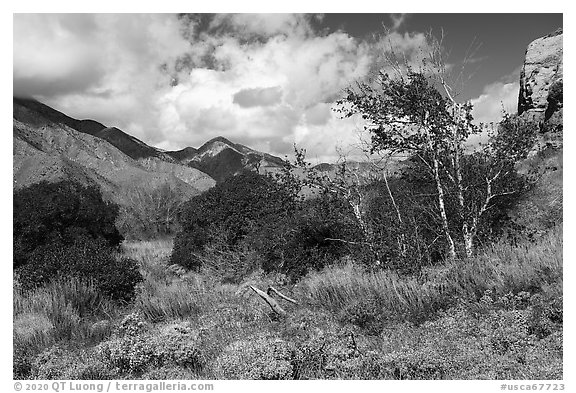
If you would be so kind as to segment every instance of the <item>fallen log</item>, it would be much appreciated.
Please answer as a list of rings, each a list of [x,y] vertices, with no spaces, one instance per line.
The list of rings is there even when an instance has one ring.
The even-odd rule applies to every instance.
[[[272,292],[279,296],[281,298],[285,300],[294,304],[298,304],[297,301],[284,295],[278,291],[278,290],[271,286],[269,286],[269,287],[266,294],[271,295]]]
[[[272,298],[269,295],[255,287],[251,285],[248,286],[263,299],[266,301],[266,302],[275,313],[282,316],[286,316],[286,311]]]

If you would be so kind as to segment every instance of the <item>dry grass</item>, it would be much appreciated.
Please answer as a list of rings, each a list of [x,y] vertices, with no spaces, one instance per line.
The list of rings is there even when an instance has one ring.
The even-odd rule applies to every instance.
[[[169,260],[173,246],[173,238],[164,238],[166,239],[161,239],[145,241],[125,241],[122,245],[123,252],[125,256],[139,261],[146,262],[149,264],[156,264],[160,262],[166,262]]]
[[[443,297],[436,287],[428,285],[423,285],[414,277],[400,277],[396,273],[389,271],[367,272],[350,262],[344,265],[331,266],[320,272],[310,274],[302,280],[300,290],[312,305],[324,308],[336,313],[342,310],[369,306],[375,309],[368,312],[385,314],[392,319],[419,319],[434,312],[438,308]]]
[[[102,339],[102,331],[94,332],[92,328],[93,323],[105,319],[109,319],[113,317],[116,311],[112,305],[98,290],[92,283],[72,278],[54,280],[47,285],[32,291],[24,291],[18,288],[14,290],[13,304],[14,316],[14,340],[17,345],[27,348],[32,352],[40,350],[60,340],[91,341]]]
[[[160,239],[149,241],[125,241],[122,246],[124,255],[138,261],[143,275],[145,279],[138,289],[134,305],[149,321],[154,322],[166,321],[173,319],[185,319],[198,316],[206,291],[204,283],[193,273],[186,274],[183,269],[173,269],[168,265],[173,246],[173,239]]]
[[[534,242],[524,242],[517,245],[511,245],[505,242],[496,243],[480,255],[470,260],[449,265],[445,276],[443,280],[445,285],[450,287],[455,296],[477,299],[487,290],[502,295],[510,292],[517,293],[522,291],[529,292],[538,292],[548,284],[562,282],[563,270],[562,227],[558,227]]]
[[[184,319],[197,317],[205,301],[205,288],[190,281],[180,280],[169,283],[147,280],[139,290],[135,303],[135,307],[149,320],[153,322],[167,321],[173,319]]]
[[[474,258],[464,261],[457,261],[430,269],[420,277],[400,276],[392,271],[368,272],[352,263],[331,266],[320,272],[311,273],[303,279],[299,285],[301,294],[314,306],[324,308],[336,313],[345,310],[370,314],[379,318],[399,319],[417,322],[433,318],[437,312],[454,305],[459,298],[477,302],[487,290],[498,295],[523,292],[538,293],[551,284],[562,286],[562,231],[557,229],[533,243],[528,242],[515,245],[511,245],[504,242],[496,243],[488,250]]]
[[[149,332],[141,337],[140,346],[132,351],[135,359],[165,344],[159,330],[165,323],[189,326],[193,331],[203,366],[192,374],[202,378],[257,378],[466,379],[561,378],[562,366],[562,237],[559,229],[536,242],[516,245],[496,244],[476,258],[433,268],[418,277],[399,275],[392,271],[367,271],[352,263],[335,265],[306,276],[294,287],[285,285],[275,276],[254,272],[239,284],[223,283],[220,275],[211,277],[206,273],[172,273],[167,264],[171,241],[124,243],[124,251],[139,262],[146,278],[139,288],[135,301],[126,312],[136,311],[148,320]],[[92,334],[90,323],[109,310],[91,286],[85,283],[58,282],[28,294],[15,289],[14,306],[15,348],[37,348],[24,352],[29,359],[37,359],[39,351],[65,340],[76,346]],[[285,318],[276,317],[261,299],[247,288],[248,283],[264,289],[270,284],[299,301],[298,305],[282,303],[289,315]],[[107,362],[95,364],[118,379],[135,377],[117,373]],[[98,338],[106,346],[116,345],[109,333]],[[192,375],[188,368],[175,365],[171,372]],[[62,356],[63,367],[74,368],[66,363],[67,348]],[[179,332],[176,342],[189,340]],[[261,364],[254,360],[261,356],[269,360]],[[118,318],[110,317],[111,326],[117,325]],[[53,368],[58,369],[59,359],[56,355]],[[150,365],[151,376],[158,369]],[[92,349],[83,349],[88,357]],[[29,366],[21,360],[23,370]]]
[[[122,245],[122,250],[123,256],[136,260],[139,263],[141,272],[144,277],[149,277],[156,280],[166,280],[168,272],[167,270],[173,247],[173,238],[166,238],[157,240],[143,241],[125,241]]]

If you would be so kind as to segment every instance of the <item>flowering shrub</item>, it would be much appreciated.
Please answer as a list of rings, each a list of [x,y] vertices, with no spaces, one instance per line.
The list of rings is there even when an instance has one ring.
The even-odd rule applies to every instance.
[[[103,362],[116,372],[122,374],[140,374],[147,371],[151,368],[160,368],[166,366],[177,366],[193,370],[199,370],[203,365],[203,358],[200,348],[199,337],[196,331],[187,323],[172,325],[155,332],[148,331],[139,314],[130,314],[122,322],[118,330],[116,337],[99,345],[96,350]]]
[[[133,337],[138,335],[147,329],[145,322],[142,317],[139,313],[132,313],[125,316],[121,322],[118,330],[117,334],[121,336],[126,336]]]
[[[452,360],[433,347],[425,347],[420,349],[416,348],[409,348],[401,352],[399,351],[383,356],[382,360],[385,369],[393,379],[444,379],[452,366]]]
[[[46,380],[50,379],[73,380],[103,380],[115,378],[114,376],[105,366],[105,365],[91,354],[81,352],[77,353],[70,351],[58,346],[52,346],[38,355],[34,360],[32,366],[32,378]]]
[[[294,349],[293,345],[280,339],[267,337],[254,340],[239,340],[232,343],[226,347],[221,355],[216,361],[215,368],[216,375],[225,379],[251,379],[268,380],[293,379],[294,373],[293,361],[294,355]]]
[[[197,370],[201,369],[204,363],[199,334],[189,323],[183,323],[168,326],[155,335],[149,338],[150,345],[153,349],[152,353],[154,363],[161,365],[175,365],[193,370]]]
[[[525,356],[526,366],[526,374],[531,379],[555,379],[559,380],[563,379],[563,365],[562,361],[563,357],[563,334],[562,329],[559,329],[549,335],[545,338],[536,342],[533,347],[528,348]]]
[[[493,313],[484,321],[480,323],[481,328],[489,340],[493,351],[498,354],[505,354],[509,352],[517,353],[521,353],[525,352],[527,346],[532,345],[535,337],[529,334],[527,319],[529,314],[525,311],[516,310],[508,311],[500,310]]]
[[[549,335],[550,339],[539,340],[530,330],[531,308],[519,309],[512,308],[521,305],[526,305],[527,294],[511,295],[493,299],[489,292],[472,308],[477,313],[471,313],[468,305],[447,310],[436,320],[426,322],[417,327],[403,326],[386,328],[383,334],[387,337],[386,342],[391,351],[382,350],[380,355],[373,362],[385,378],[404,379],[542,379],[561,378],[562,370],[562,349],[561,330],[557,330]],[[513,309],[503,309],[504,305]]]
[[[97,353],[105,364],[116,372],[121,374],[128,373],[141,373],[148,367],[152,359],[152,349],[143,337],[139,336],[127,336],[117,338],[101,343],[97,348]]]
[[[345,329],[340,329],[333,331],[323,332],[310,339],[298,346],[297,351],[297,369],[299,378],[333,378],[337,379],[350,378],[358,378],[364,365],[362,355],[355,337],[353,333]]]

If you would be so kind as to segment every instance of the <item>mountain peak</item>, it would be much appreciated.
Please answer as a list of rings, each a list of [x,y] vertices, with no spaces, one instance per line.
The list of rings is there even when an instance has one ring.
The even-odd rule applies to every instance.
[[[208,174],[217,181],[222,181],[226,178],[246,169],[254,170],[256,167],[261,172],[273,172],[284,165],[284,160],[266,153],[260,152],[238,143],[235,143],[222,136],[217,136],[204,143],[200,148],[196,149],[189,147],[176,151],[165,152],[182,164],[198,169],[203,172]]]
[[[213,138],[208,142],[210,142],[219,141],[224,143],[233,144],[231,141],[226,138],[222,136],[217,136]]]
[[[227,145],[233,148],[235,148],[235,144],[226,138],[222,136],[217,136],[204,143],[198,150],[201,151],[214,144],[219,142]]]

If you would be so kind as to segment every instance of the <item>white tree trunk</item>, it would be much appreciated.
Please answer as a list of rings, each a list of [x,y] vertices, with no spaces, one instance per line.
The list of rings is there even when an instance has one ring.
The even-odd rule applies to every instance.
[[[468,257],[472,257],[474,252],[474,243],[473,245],[474,239],[474,230],[470,231],[467,225],[466,224],[464,229],[463,227],[463,233],[464,245],[467,258]]]
[[[441,182],[439,172],[439,164],[438,159],[435,155],[433,158],[433,173],[437,189],[438,197],[439,210],[442,223],[443,230],[448,244],[448,257],[453,261],[456,257],[455,244],[450,234],[447,216],[445,206],[445,200],[444,191]]]

